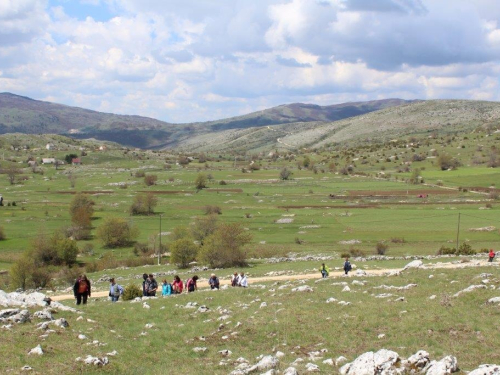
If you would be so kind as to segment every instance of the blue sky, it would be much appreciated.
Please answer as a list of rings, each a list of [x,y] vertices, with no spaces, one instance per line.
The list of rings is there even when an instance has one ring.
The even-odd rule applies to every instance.
[[[0,4],[0,92],[6,91],[35,98],[107,112],[148,116],[171,122],[203,121],[239,115],[286,103],[303,102],[323,105],[385,98],[426,99],[452,98],[500,101],[500,0],[164,0],[3,0]]]

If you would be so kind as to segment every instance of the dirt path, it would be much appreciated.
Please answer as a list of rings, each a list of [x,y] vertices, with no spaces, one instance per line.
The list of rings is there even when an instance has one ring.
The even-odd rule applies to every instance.
[[[267,276],[251,278],[248,280],[253,284],[257,284],[262,282],[277,281],[304,280],[315,279],[320,279],[322,274],[318,273],[289,275]],[[453,269],[490,266],[498,266],[498,263],[489,263],[486,261],[473,261],[466,263],[442,263],[426,264],[421,269]],[[394,268],[392,269],[380,269],[365,271],[367,276],[380,276],[392,272],[400,272],[404,269],[398,268]],[[73,294],[64,294],[66,295],[50,296],[52,300],[57,301],[70,300],[74,299]],[[109,291],[99,291],[92,294],[92,298],[97,298],[108,297]],[[329,278],[344,278],[344,271],[334,271],[330,273]],[[208,280],[204,279],[200,279],[199,282],[203,290]],[[220,280],[220,285],[230,285],[230,280]],[[348,277],[355,277],[355,271]]]

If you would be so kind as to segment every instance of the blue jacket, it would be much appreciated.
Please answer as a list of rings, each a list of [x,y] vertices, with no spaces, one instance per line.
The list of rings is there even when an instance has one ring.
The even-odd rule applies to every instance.
[[[172,293],[172,288],[171,284],[167,283],[166,284],[162,284],[162,294],[163,296],[167,295],[171,295]]]

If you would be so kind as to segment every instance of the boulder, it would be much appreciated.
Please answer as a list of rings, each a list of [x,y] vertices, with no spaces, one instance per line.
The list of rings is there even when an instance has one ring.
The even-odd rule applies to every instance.
[[[418,352],[411,356],[405,361],[404,362],[404,366],[411,371],[420,371],[426,367],[430,362],[429,353],[423,350],[418,351]]]
[[[292,292],[313,292],[313,289],[310,287],[306,285],[303,285],[292,289]]]
[[[403,271],[412,268],[417,268],[417,269],[422,267],[423,266],[423,262],[420,260],[414,260],[406,265],[403,269]]]
[[[494,298],[490,298],[488,301],[488,303],[500,303],[500,297],[492,297]]]
[[[29,351],[28,354],[29,355],[43,355],[44,353],[41,347],[41,345],[39,345]]]
[[[481,365],[476,369],[470,372],[469,371],[469,375],[500,375],[500,365],[482,364],[484,365]]]
[[[297,370],[295,370],[297,369],[293,367],[289,367],[284,371],[283,375],[297,375],[299,374]]]
[[[426,375],[441,375],[453,373],[459,371],[457,359],[453,356],[447,356],[439,361],[433,361],[430,363],[426,373]]]
[[[43,309],[45,310],[38,311],[33,314],[34,317],[39,319],[46,320],[53,320],[52,311],[49,309]]]
[[[354,361],[343,366],[340,370],[340,374],[345,375],[375,375],[373,374],[387,375],[395,373],[397,364],[398,365],[400,361],[398,353],[386,349],[382,349],[375,353],[371,352],[367,352],[358,357]]]
[[[320,372],[320,367],[312,363],[307,363],[305,367],[307,372]]]
[[[472,292],[473,291],[477,289],[484,289],[488,288],[486,286],[482,284],[477,284],[479,285],[471,285],[465,289],[462,290],[454,294],[453,297],[457,297],[464,293]]]

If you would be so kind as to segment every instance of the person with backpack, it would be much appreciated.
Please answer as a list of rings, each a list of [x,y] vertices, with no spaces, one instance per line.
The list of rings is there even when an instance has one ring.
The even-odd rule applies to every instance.
[[[243,271],[242,273],[241,271],[240,277],[239,275],[239,280],[238,284],[240,287],[244,287],[244,288],[248,287],[248,281],[246,276]]]
[[[322,276],[322,278],[325,278],[329,276],[329,271],[330,271],[328,267],[323,263],[322,264],[319,270]]]
[[[174,280],[172,284],[173,292],[173,294],[181,294],[183,290],[183,283],[179,276],[175,274],[174,279]]]
[[[234,273],[231,279],[231,286],[235,287],[238,286],[239,286],[239,276],[237,272],[234,272]]]
[[[156,292],[158,288],[158,284],[154,278],[154,276],[153,274],[149,274],[148,280],[146,283],[146,290],[147,296],[151,297],[156,296]]]
[[[162,296],[168,296],[172,294],[173,294],[173,289],[171,284],[166,281],[168,280],[164,279],[163,281],[162,288]]]
[[[82,274],[76,281],[73,288],[75,299],[76,297],[76,305],[80,305],[83,302],[84,305],[86,305],[88,297],[92,296],[91,295],[91,284],[89,280],[87,278],[85,274]]]
[[[195,275],[186,282],[186,288],[188,293],[193,292],[196,290],[197,290],[197,283],[198,277],[199,276]]]
[[[115,280],[116,279],[112,278],[109,280],[111,284],[110,285],[109,297],[111,297],[111,302],[116,302],[118,301],[120,296],[123,295],[124,290],[123,287],[115,283]]]
[[[493,260],[496,254],[495,253],[493,250],[494,249],[490,249],[488,262],[493,262]]]
[[[349,261],[349,258],[346,258],[344,263],[344,267],[343,268],[345,272],[345,275],[348,275],[348,272],[351,271],[352,267]]]
[[[211,274],[211,276],[208,282],[210,286],[211,290],[216,289],[218,290],[220,286],[220,284],[219,280],[215,274]]]

